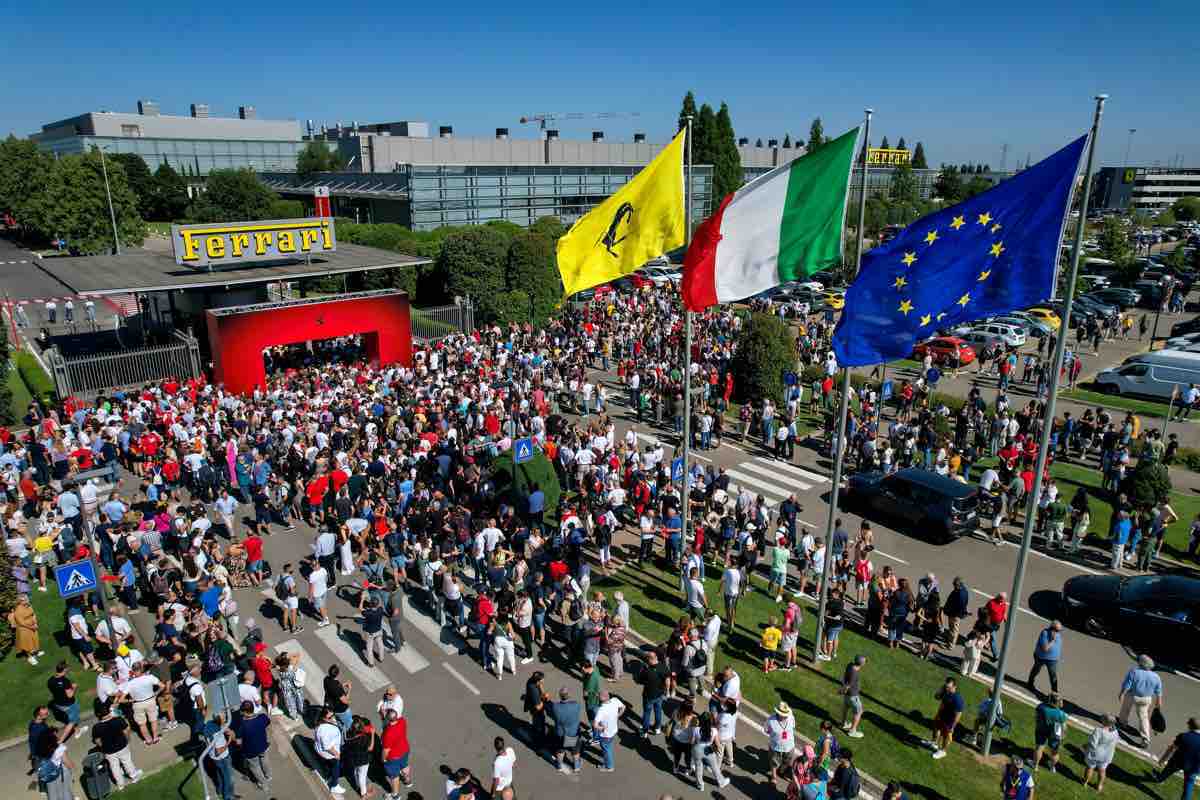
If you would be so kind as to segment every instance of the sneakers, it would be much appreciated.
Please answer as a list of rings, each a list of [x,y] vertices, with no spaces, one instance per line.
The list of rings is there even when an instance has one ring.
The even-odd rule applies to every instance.
[[[817,655],[817,659],[821,661],[832,661],[832,657],[822,653]]]
[[[520,664],[525,665],[532,663],[535,659],[531,656],[520,659]]]
[[[940,749],[933,751],[932,758],[936,760],[940,760],[946,756],[946,751]]]
[[[145,775],[144,770],[139,769],[132,775],[131,780],[132,782],[136,782],[141,779]]]
[[[35,666],[39,663],[37,657],[30,655],[27,659],[28,664],[31,666]]]
[[[323,620],[317,624],[317,628],[323,628],[331,624],[328,620]]]
[[[332,795],[338,796],[343,795],[346,790],[340,785],[329,788]]]
[[[77,727],[74,734],[74,738],[78,739],[89,729],[89,725],[82,725]]]
[[[45,651],[43,650],[37,650],[33,655],[37,657],[40,657],[45,655]]]
[[[847,732],[848,737],[857,739],[859,738],[863,738],[864,736],[863,732],[857,730]]]
[[[615,772],[615,768],[602,766],[598,768],[601,772],[610,773]]]

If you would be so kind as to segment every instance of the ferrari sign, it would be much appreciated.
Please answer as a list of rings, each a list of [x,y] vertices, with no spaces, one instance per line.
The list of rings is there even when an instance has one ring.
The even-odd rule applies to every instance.
[[[296,258],[336,250],[334,220],[328,217],[234,223],[221,223],[172,226],[172,239],[176,263],[194,267],[207,267],[218,264],[247,262]]]
[[[906,149],[896,149],[868,148],[867,160],[868,166],[893,166],[911,163],[911,152]]]

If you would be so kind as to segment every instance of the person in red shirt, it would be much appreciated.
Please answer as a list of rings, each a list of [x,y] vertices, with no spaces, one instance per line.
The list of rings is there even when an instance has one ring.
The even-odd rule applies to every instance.
[[[284,713],[278,706],[278,695],[275,687],[272,662],[266,655],[267,647],[264,643],[259,642],[254,645],[254,656],[251,660],[250,665],[255,675],[263,700],[267,704],[270,715],[276,716]]]
[[[246,553],[246,571],[256,587],[260,585],[262,580],[263,556],[263,541],[256,532],[252,532],[242,543]]]
[[[985,611],[990,629],[989,640],[988,644],[991,656],[994,661],[998,658],[995,645],[995,632],[999,630],[1007,618],[1009,610],[1006,592],[1001,592],[985,604]]]
[[[393,708],[387,712],[387,724],[382,735],[382,760],[390,791],[389,796],[398,798],[400,781],[407,787],[412,787],[410,759],[410,749],[407,732],[407,720],[399,716]]]

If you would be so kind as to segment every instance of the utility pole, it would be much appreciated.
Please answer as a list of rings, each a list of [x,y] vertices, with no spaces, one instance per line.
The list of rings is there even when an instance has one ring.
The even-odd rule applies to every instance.
[[[121,247],[115,214],[106,167],[103,147],[96,147],[99,150],[105,187],[106,195],[114,239],[115,249],[115,255],[121,255]]]

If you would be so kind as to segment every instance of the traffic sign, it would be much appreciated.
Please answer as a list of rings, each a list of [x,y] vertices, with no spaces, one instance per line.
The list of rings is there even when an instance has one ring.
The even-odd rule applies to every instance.
[[[889,379],[882,382],[880,394],[881,402],[885,402],[893,396],[894,392],[894,384],[892,380]]]
[[[797,374],[791,370],[784,371],[783,379],[786,386],[794,386],[798,380]]]
[[[936,385],[943,373],[935,367],[931,367],[927,372],[925,377],[930,385]]]
[[[83,560],[60,565],[55,568],[55,576],[60,596],[64,598],[68,598],[95,590],[98,582],[94,564],[91,560]]]
[[[516,440],[514,447],[514,464],[522,464],[533,459],[534,450],[532,440],[528,438]]]
[[[677,457],[672,460],[671,469],[671,479],[674,481],[681,481],[684,477],[684,461],[683,457]]]

